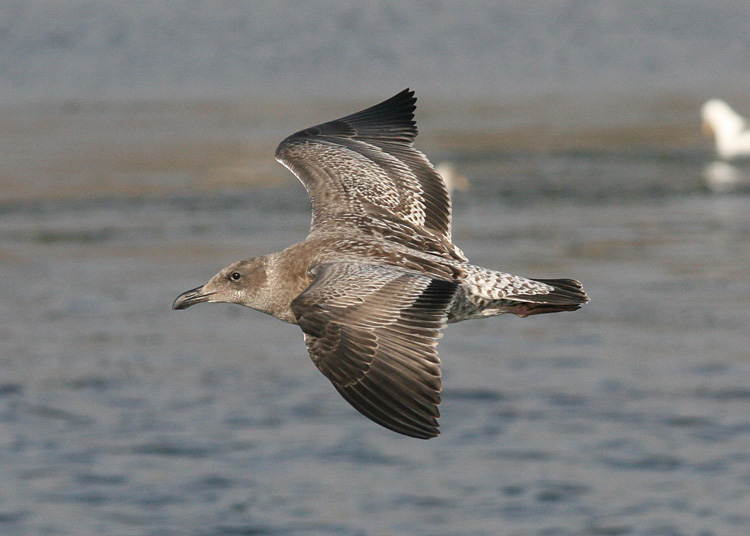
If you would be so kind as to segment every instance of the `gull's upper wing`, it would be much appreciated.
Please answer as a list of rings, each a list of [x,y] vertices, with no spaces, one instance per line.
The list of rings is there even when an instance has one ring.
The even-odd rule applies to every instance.
[[[405,222],[408,227],[431,236],[450,241],[451,203],[445,184],[424,155],[412,147],[418,130],[413,119],[416,99],[413,92],[408,89],[383,102],[360,112],[295,133],[281,142],[276,152],[276,158],[296,175],[306,188],[311,198],[313,211],[312,229],[334,222],[340,223],[350,221],[347,217],[363,215],[396,223]]]
[[[314,363],[350,404],[367,417],[387,428],[409,436],[426,439],[437,436],[441,385],[437,342],[446,323],[447,312],[458,284],[388,267],[361,264],[331,263],[316,267],[316,277],[311,286],[292,302],[292,309],[305,335],[306,345]]]

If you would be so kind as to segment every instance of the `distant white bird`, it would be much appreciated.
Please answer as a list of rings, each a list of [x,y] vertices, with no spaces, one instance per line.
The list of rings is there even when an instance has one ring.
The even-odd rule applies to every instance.
[[[464,175],[459,173],[454,165],[450,162],[440,162],[434,168],[443,179],[450,194],[455,190],[462,191],[467,191],[469,188],[469,179]]]
[[[738,114],[724,101],[717,99],[711,99],[702,106],[701,112],[704,130],[715,135],[716,149],[719,156],[724,159],[731,159],[741,157],[750,157],[750,132],[747,128],[746,120]]]

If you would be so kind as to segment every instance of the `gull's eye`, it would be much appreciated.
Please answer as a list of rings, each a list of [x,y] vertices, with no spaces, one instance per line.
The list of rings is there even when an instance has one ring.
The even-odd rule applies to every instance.
[[[240,273],[235,271],[236,272],[232,272],[229,276],[229,280],[235,282],[239,281],[241,278],[242,277]]]

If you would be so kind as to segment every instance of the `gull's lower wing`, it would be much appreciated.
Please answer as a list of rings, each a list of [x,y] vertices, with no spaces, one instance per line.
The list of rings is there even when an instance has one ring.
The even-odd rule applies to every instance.
[[[437,342],[446,323],[447,313],[457,288],[456,283],[387,267],[362,264],[332,263],[317,266],[316,278],[309,288],[293,301],[292,308],[305,335],[306,345],[314,363],[350,404],[370,419],[393,431],[414,437],[426,439],[437,436],[441,385]]]

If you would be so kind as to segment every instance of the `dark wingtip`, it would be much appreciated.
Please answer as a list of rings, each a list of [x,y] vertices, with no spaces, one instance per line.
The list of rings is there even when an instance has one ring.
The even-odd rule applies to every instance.
[[[417,135],[417,129],[414,117],[417,99],[413,90],[406,88],[392,97],[380,103],[361,111],[342,118],[338,120],[354,128],[359,138],[376,140],[381,139],[385,141],[411,144]]]
[[[277,160],[281,160],[283,151],[292,143],[300,139],[322,136],[345,137],[353,137],[374,142],[385,142],[408,145],[412,144],[418,132],[414,118],[414,113],[416,109],[416,99],[414,90],[407,88],[392,97],[382,102],[358,112],[299,131],[285,138],[277,147],[275,155]]]

